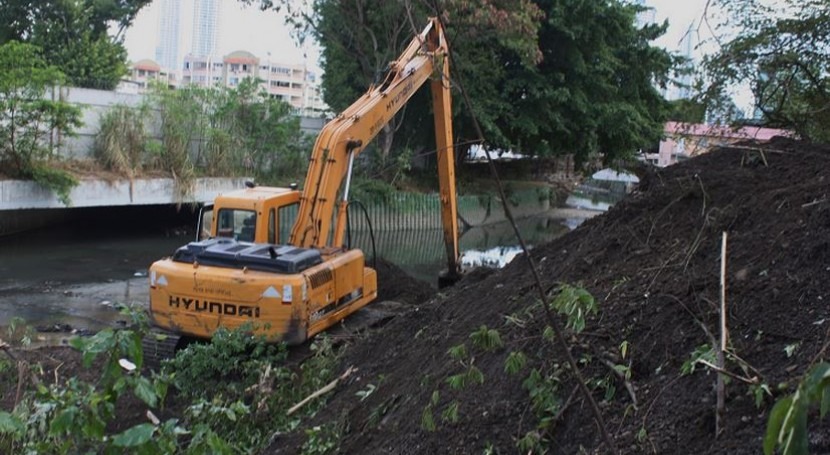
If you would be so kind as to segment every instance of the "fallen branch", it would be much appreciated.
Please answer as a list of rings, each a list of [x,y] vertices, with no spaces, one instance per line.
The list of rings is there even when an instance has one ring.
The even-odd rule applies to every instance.
[[[634,390],[633,386],[624,373],[616,368],[618,366],[609,360],[600,358],[600,361],[614,373],[623,383],[632,401],[633,407],[635,411],[639,410],[638,406],[638,402]]]
[[[321,396],[331,391],[336,388],[340,381],[344,380],[357,369],[353,367],[349,367],[342,375],[320,389],[316,391],[292,407],[287,411],[287,415],[291,415],[308,403]]]
[[[727,370],[714,365],[707,361],[702,359],[698,359],[697,362],[711,369],[720,374],[722,374],[743,382],[747,384],[754,385],[760,382],[757,377],[749,378],[744,377],[731,372]]]
[[[11,354],[10,348],[11,346],[7,343],[1,340],[0,341],[0,350],[2,350],[11,360],[16,362],[18,360],[15,355]]]
[[[19,403],[22,396],[22,391],[24,380],[24,376],[27,371],[27,366],[25,361],[17,361],[18,375],[18,380],[15,397],[14,404],[15,409]]]
[[[573,389],[568,398],[564,404],[553,418],[553,423],[558,422],[572,403],[575,396],[579,391],[579,387],[577,384]]]
[[[727,327],[726,296],[726,265],[727,243],[727,233],[723,231],[722,240],[721,262],[720,279],[720,344],[717,353],[718,371],[721,372],[725,371],[725,354],[727,347],[727,340],[728,336]],[[716,390],[717,396],[716,421],[716,437],[719,436],[723,428],[722,420],[725,412],[725,390],[724,373],[719,373],[717,377],[717,386]]]
[[[62,362],[58,365],[57,365],[54,371],[55,385],[58,385],[59,381],[59,369],[65,364]]]
[[[828,202],[828,198],[824,198],[820,200],[814,200],[813,202],[802,204],[801,207],[804,208],[810,207],[816,205],[817,205]]]

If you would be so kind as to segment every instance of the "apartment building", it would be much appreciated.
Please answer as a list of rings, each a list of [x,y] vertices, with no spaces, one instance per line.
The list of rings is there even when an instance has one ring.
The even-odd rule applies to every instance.
[[[185,56],[181,84],[192,84],[205,87],[221,86],[228,87],[235,87],[246,78],[260,79],[261,86],[271,97],[280,99],[288,103],[302,115],[320,114],[328,111],[328,107],[323,103],[320,88],[315,74],[307,70],[304,64],[289,64],[267,60],[263,61],[258,57],[248,51],[240,50],[231,53],[221,58],[200,56],[191,54]]]
[[[130,67],[130,72],[128,78],[122,82],[137,88],[137,92],[145,92],[152,81],[158,81],[166,83],[170,87],[175,87],[177,84],[175,73],[163,67],[153,60],[148,59],[144,59],[134,63]]]

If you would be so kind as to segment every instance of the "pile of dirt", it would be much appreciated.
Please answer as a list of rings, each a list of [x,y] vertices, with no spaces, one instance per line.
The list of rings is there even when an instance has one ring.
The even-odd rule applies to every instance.
[[[378,291],[377,301],[396,301],[401,303],[413,305],[427,301],[435,295],[436,291],[428,284],[413,278],[402,269],[388,260],[381,258],[367,261],[367,265],[374,267],[377,273]]]
[[[532,252],[547,288],[562,282],[582,284],[596,299],[600,311],[588,319],[584,333],[570,337],[572,349],[593,389],[617,448],[624,453],[759,453],[772,401],[794,391],[795,384],[816,360],[824,357],[830,324],[830,287],[830,148],[777,139],[760,149],[746,146],[723,149],[647,175],[636,194],[567,235]],[[334,428],[339,431],[340,453],[516,453],[518,439],[535,434],[544,439],[551,454],[605,451],[587,404],[575,390],[561,353],[544,335],[545,326],[526,259],[519,257],[501,271],[462,282],[443,296],[414,307],[347,349],[341,367],[357,366],[360,372],[331,396],[327,407],[295,433],[277,438],[266,453],[293,453],[309,427]],[[722,434],[715,436],[715,376],[700,364],[691,375],[680,371],[695,349],[717,337],[722,232],[728,232],[728,318],[731,348],[745,363],[730,359],[726,367],[736,375],[759,378],[774,393],[757,406],[751,388],[737,380],[728,384]],[[490,352],[475,346],[470,336],[482,326],[498,330],[504,346]],[[812,425],[811,452],[830,452],[830,427]],[[517,375],[506,374],[505,361],[511,353],[522,351],[528,362]],[[460,387],[451,387],[449,377],[474,370],[480,371]],[[630,391],[608,365],[628,368]],[[449,349],[465,343],[467,355],[451,357]],[[541,374],[534,387],[528,379],[533,368]],[[540,431],[541,418],[550,423]]]

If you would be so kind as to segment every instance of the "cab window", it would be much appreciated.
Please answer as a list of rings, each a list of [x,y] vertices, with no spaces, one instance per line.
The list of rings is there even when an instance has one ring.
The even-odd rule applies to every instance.
[[[276,213],[275,209],[271,208],[269,213],[268,234],[268,240],[267,238],[268,243],[275,244],[276,242]]]
[[[279,241],[282,243],[288,243],[290,235],[298,214],[299,203],[295,203],[289,205],[283,206],[279,208],[278,216],[279,230]]]
[[[253,242],[255,237],[256,216],[256,212],[249,210],[225,209],[220,209],[218,213],[217,224],[217,237],[229,237],[240,241]]]

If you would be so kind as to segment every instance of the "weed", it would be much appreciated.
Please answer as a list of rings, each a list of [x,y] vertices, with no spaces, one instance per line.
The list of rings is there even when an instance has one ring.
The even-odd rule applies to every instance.
[[[495,350],[504,346],[499,333],[496,329],[489,329],[486,325],[482,325],[479,329],[471,334],[470,338],[475,346],[485,351],[486,352]]]
[[[811,369],[802,380],[794,393],[777,401],[769,415],[764,442],[764,455],[772,455],[778,447],[783,455],[800,455],[809,453],[808,434],[808,416],[810,409],[818,403],[820,410],[820,419],[824,417],[830,409],[830,363],[822,362]]]
[[[687,375],[692,374],[701,360],[707,361],[711,364],[716,364],[716,356],[714,348],[708,344],[703,344],[705,345],[698,346],[692,353],[689,359],[684,362],[681,367],[681,375]]]
[[[335,423],[331,423],[326,425],[314,427],[306,430],[307,439],[300,450],[303,455],[322,455],[334,452],[338,446],[338,442],[340,436]]]
[[[588,291],[581,287],[567,284],[563,284],[558,287],[558,294],[550,303],[550,307],[566,317],[567,319],[566,326],[578,333],[584,330],[586,317],[591,314],[596,314],[598,307],[593,297]]]
[[[459,419],[459,414],[458,409],[459,405],[458,401],[453,401],[442,413],[442,421],[450,423],[457,423]]]
[[[509,354],[505,360],[505,365],[504,369],[506,373],[513,375],[517,374],[526,366],[527,362],[527,358],[523,352],[519,351],[514,351]]]

